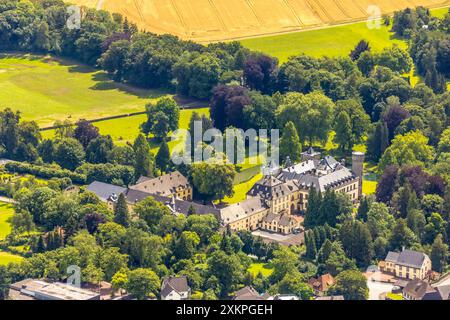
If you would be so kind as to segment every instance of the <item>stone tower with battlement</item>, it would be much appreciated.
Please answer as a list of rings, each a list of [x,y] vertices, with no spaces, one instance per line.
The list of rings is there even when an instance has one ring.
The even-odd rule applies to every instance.
[[[365,158],[365,154],[361,152],[353,152],[352,155],[352,170],[355,175],[359,178],[359,188],[358,193],[360,199],[362,195],[363,172],[363,167]]]

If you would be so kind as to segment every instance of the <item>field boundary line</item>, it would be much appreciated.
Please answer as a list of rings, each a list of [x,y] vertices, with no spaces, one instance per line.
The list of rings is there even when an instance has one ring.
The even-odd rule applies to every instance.
[[[283,0],[284,3],[288,9],[289,9],[296,19],[300,26],[304,26],[304,24],[300,18],[295,10],[289,2],[289,0]]]
[[[228,28],[225,23],[215,3],[214,4],[214,0],[208,0],[214,12],[217,17],[220,24],[221,24],[224,31],[228,31]]]
[[[252,2],[251,0],[245,0],[245,1],[254,15],[260,25],[260,26],[264,26],[264,25],[259,17],[256,13]]]
[[[346,17],[351,19],[352,17],[352,16],[348,14],[348,13],[344,8],[341,2],[339,1],[341,0],[333,0],[333,1],[336,5]]]

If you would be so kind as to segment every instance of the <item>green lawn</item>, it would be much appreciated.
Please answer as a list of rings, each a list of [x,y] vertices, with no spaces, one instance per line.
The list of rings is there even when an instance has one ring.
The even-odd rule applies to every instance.
[[[224,197],[223,202],[231,204],[239,202],[246,199],[246,195],[248,191],[252,188],[255,183],[263,177],[262,174],[257,174],[251,179],[247,181],[240,184],[235,185],[234,188],[234,193],[233,197]]]
[[[449,8],[447,7],[444,8],[434,9],[431,10],[431,15],[435,17],[437,17],[441,19],[449,12]]]
[[[91,119],[114,115],[125,114],[145,110],[145,104],[165,94],[160,91],[139,89],[111,81],[104,72],[64,59],[47,56],[37,56],[25,54],[0,54],[0,108],[9,107],[15,110],[20,110],[24,119],[29,120],[36,120],[40,126],[52,125],[54,121],[69,118],[73,121],[82,118]]]
[[[0,202],[0,240],[3,240],[11,231],[11,226],[9,222],[10,218],[13,216],[14,212],[12,205]]]
[[[387,293],[386,296],[386,298],[389,298],[391,300],[404,300],[402,295],[401,294]]]
[[[246,39],[241,41],[242,45],[250,49],[260,51],[269,54],[278,58],[280,62],[284,62],[291,56],[298,55],[304,53],[315,57],[328,56],[330,57],[348,55],[358,42],[362,39],[369,41],[371,48],[375,51],[380,51],[384,48],[389,47],[396,44],[403,48],[407,46],[406,42],[395,38],[388,27],[382,25],[380,29],[369,29],[366,22],[360,22],[341,26],[327,27],[322,29],[312,30],[273,36]]]
[[[377,182],[375,181],[363,180],[363,184],[362,189],[363,194],[368,195],[375,194],[377,185]]]
[[[7,252],[4,252],[0,251],[0,265],[6,265],[10,263],[16,263],[21,261],[22,259],[23,261],[23,257],[16,255],[11,254]]]
[[[269,267],[266,263],[252,263],[248,270],[252,275],[256,277],[259,274],[257,273],[261,273],[264,277],[268,277],[269,276],[273,273],[273,269]]]
[[[93,125],[99,128],[102,135],[111,135],[116,145],[124,145],[127,143],[133,143],[133,142],[140,132],[140,125],[146,121],[146,114],[142,115],[139,115],[97,122],[93,123]],[[201,115],[204,114],[209,116],[209,108],[201,108],[197,109],[185,109],[180,111],[179,129],[188,129],[189,125],[189,122],[193,112],[195,111]],[[42,131],[44,138],[51,138],[54,134],[54,130]],[[169,143],[169,147],[172,152],[178,141],[170,142]],[[152,150],[155,154],[158,149],[158,144],[152,144]]]

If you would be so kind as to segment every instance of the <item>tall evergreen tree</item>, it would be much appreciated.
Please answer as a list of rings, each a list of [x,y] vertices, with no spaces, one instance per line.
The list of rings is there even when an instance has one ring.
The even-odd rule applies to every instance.
[[[367,148],[368,154],[373,160],[378,161],[381,157],[389,145],[389,132],[386,121],[380,120],[376,125],[374,132],[370,135],[367,141]]]
[[[347,221],[341,226],[340,233],[340,239],[343,246],[344,251],[349,258],[354,259],[359,267],[367,267],[370,263],[373,256],[373,244],[371,235],[367,225],[359,221]]]
[[[431,249],[431,253],[430,257],[432,262],[432,267],[436,272],[440,272],[440,273],[444,271],[447,264],[448,248],[448,247],[443,241],[443,239],[442,234],[438,234],[440,235],[437,235],[434,241]]]
[[[119,196],[114,208],[114,222],[121,225],[128,228],[130,220],[128,207],[126,201],[125,195],[122,192]]]
[[[153,157],[151,153],[150,147],[146,139],[143,134],[139,134],[134,143],[133,147],[135,154],[135,163],[134,167],[135,173],[135,178],[137,179],[141,176],[153,177],[153,169],[154,171],[153,163]]]
[[[293,122],[289,121],[285,125],[282,136],[280,140],[280,156],[283,161],[289,156],[291,161],[296,162],[300,161],[301,159],[302,146],[298,135],[297,131]]]
[[[316,259],[317,254],[317,250],[316,246],[315,239],[314,235],[312,231],[309,231],[305,233],[305,238],[306,252],[306,256],[307,258],[312,260]]]
[[[362,221],[365,222],[367,221],[367,214],[370,208],[369,203],[369,201],[367,197],[363,197],[360,202],[357,213],[357,219]]]
[[[308,199],[308,203],[304,221],[305,227],[311,228],[317,225],[318,225],[318,219],[320,212],[321,205],[322,201],[322,197],[320,191],[316,191],[314,187],[312,187],[309,192]]]
[[[163,139],[160,145],[160,147],[157,154],[155,158],[156,165],[159,167],[162,172],[166,172],[167,168],[169,167],[170,161],[170,153],[168,145],[166,141],[166,139]]]
[[[341,111],[338,115],[335,122],[335,135],[334,140],[339,146],[340,152],[344,153],[351,150],[353,147],[353,142],[351,122],[349,115],[346,111]]]

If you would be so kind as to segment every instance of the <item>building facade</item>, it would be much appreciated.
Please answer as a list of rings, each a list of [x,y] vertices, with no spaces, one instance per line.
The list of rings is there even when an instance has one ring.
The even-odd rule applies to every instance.
[[[430,258],[424,253],[411,250],[404,250],[401,252],[396,252],[390,251],[387,255],[385,261],[380,263],[380,269],[385,272],[395,275],[397,277],[407,279],[420,279],[422,280],[426,278],[431,270],[432,266]]]

